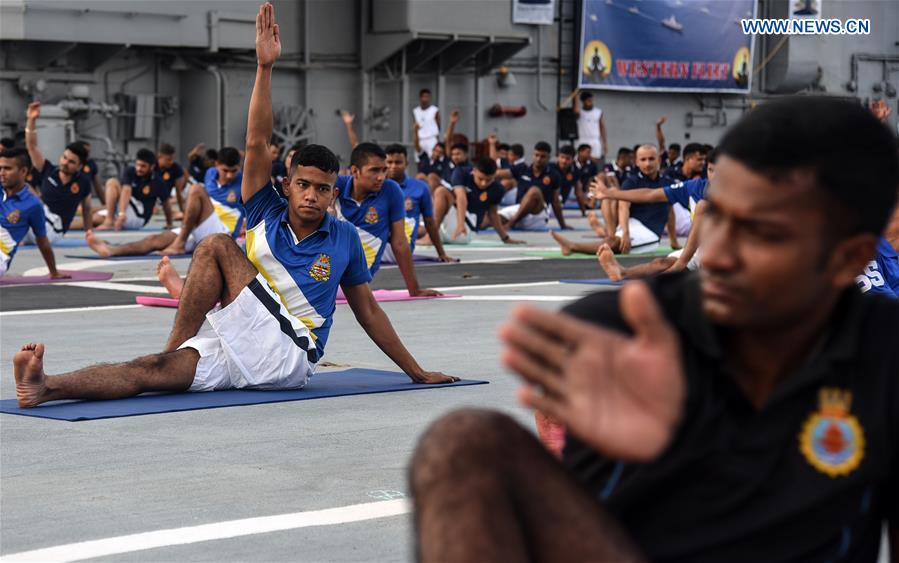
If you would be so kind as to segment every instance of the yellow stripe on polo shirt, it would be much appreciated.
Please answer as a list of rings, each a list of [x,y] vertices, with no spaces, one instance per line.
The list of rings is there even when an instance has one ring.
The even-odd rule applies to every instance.
[[[8,230],[1,226],[0,227],[0,252],[8,256],[16,246],[17,244],[11,235]]]
[[[226,206],[210,198],[215,212],[219,219],[232,234],[235,233],[238,227],[238,222],[241,216],[241,212],[240,209]]]
[[[320,328],[327,320],[316,311],[287,270],[274,256],[266,238],[265,222],[264,220],[255,227],[247,232],[247,256],[277,296],[283,307],[290,315],[290,320],[296,319],[306,327],[314,340],[318,339],[311,329]]]

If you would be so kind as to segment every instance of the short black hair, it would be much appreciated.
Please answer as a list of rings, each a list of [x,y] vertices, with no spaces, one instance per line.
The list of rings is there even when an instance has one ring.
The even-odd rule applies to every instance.
[[[717,159],[719,152],[717,148],[713,147],[707,154],[707,162],[714,163]]]
[[[502,150],[509,151],[510,147],[511,146],[507,143],[499,143],[497,146],[497,150],[502,151]]]
[[[442,142],[438,142],[434,145],[436,149],[436,147],[440,147],[445,153],[445,144]]]
[[[15,145],[15,140],[12,138],[0,138],[0,145],[1,145],[7,149],[13,148]]]
[[[24,168],[31,169],[31,161],[26,149],[22,148],[9,148],[0,152],[0,158],[7,158],[16,160],[20,168]]]
[[[425,94],[431,94],[431,90],[427,88],[422,88],[419,93],[419,97],[420,97]]]
[[[213,161],[217,161],[218,159],[218,152],[215,148],[211,148],[206,150],[204,154],[206,158]]]
[[[571,145],[565,145],[560,148],[559,152],[560,156],[562,154],[568,155],[574,157],[576,153],[575,148]]]
[[[382,159],[386,159],[386,153],[379,145],[369,142],[364,142],[357,145],[352,151],[350,159],[351,165],[362,169],[371,157],[378,157]]]
[[[619,157],[633,154],[634,152],[633,150],[627,147],[621,147],[618,149],[617,156]]]
[[[639,144],[634,145],[632,149],[632,150],[636,155],[637,150],[643,145],[638,143]],[[679,145],[678,148],[679,150]]]
[[[451,146],[451,151],[457,149],[463,150],[464,152],[468,152],[469,148],[469,146],[465,143],[456,143]]]
[[[74,142],[69,144],[65,148],[65,150],[68,150],[74,154],[79,158],[79,163],[84,164],[88,158],[88,154],[82,143]],[[140,151],[137,153],[140,154]]]
[[[592,93],[588,91],[582,91],[579,97],[582,102],[593,97]]]
[[[405,157],[408,157],[408,153],[406,147],[403,145],[395,143],[395,144],[388,145],[385,149],[385,153],[388,155],[393,154],[401,154]]]
[[[588,144],[583,143],[579,145],[578,144],[577,151],[579,153],[585,150],[590,149],[592,150],[592,146]]]
[[[708,152],[705,148],[703,144],[697,143],[688,143],[684,148],[681,156],[685,159],[694,154],[699,153],[703,154]]]
[[[671,149],[673,149],[679,151],[681,150],[681,145],[678,143],[671,143],[668,148]]]
[[[233,147],[223,147],[218,152],[216,163],[231,167],[240,165],[241,156],[239,150]]]
[[[171,144],[165,143],[161,143],[158,150],[159,154],[162,155],[171,156],[175,154],[175,148]]]
[[[895,205],[899,186],[899,159],[893,134],[866,109],[855,103],[819,96],[793,96],[762,104],[750,112],[725,134],[718,146],[719,155],[725,155],[776,181],[796,171],[807,171],[813,174],[816,188],[826,196],[821,198],[822,204],[831,206],[826,211],[839,219],[843,234],[848,236],[860,233],[881,234]]]
[[[315,167],[326,173],[338,173],[340,166],[339,159],[330,149],[322,145],[312,144],[306,144],[293,155],[288,176],[292,177],[298,166],[304,166]]]
[[[486,175],[492,175],[496,174],[497,170],[497,166],[495,161],[489,158],[481,158],[476,162],[475,168],[482,173]]]
[[[523,145],[519,143],[511,144],[509,150],[511,153],[519,158],[523,157],[525,151]]]
[[[548,142],[544,141],[540,141],[535,144],[534,149],[536,151],[550,153],[552,152],[552,147]]]

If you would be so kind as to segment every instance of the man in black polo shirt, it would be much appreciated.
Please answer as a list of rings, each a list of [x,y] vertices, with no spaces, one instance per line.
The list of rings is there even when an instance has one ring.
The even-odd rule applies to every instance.
[[[504,227],[497,210],[505,190],[496,178],[497,171],[495,161],[489,158],[481,158],[473,168],[458,168],[451,181],[452,189],[442,185],[434,193],[434,219],[440,227],[442,241],[446,244],[470,244],[475,231],[492,226],[505,244],[523,244],[523,242],[511,238]],[[429,244],[426,238],[420,239],[420,243]]]
[[[26,147],[33,166],[39,173],[41,181],[39,186],[40,196],[44,204],[47,224],[47,235],[51,243],[60,238],[69,230],[76,212],[80,204],[83,219],[88,221],[91,216],[90,180],[80,172],[88,157],[82,145],[77,143],[69,144],[60,157],[58,166],[53,166],[45,157],[38,145],[36,129],[36,121],[40,114],[40,102],[33,102],[28,105],[26,116]],[[26,179],[33,187],[38,184]]]
[[[75,143],[82,146],[87,156],[81,171],[90,181],[93,194],[97,195],[101,203],[104,203],[102,185],[99,176],[99,168],[95,160],[91,156],[91,142],[80,140]]]
[[[606,225],[606,233],[614,233],[598,242],[573,242],[555,232],[550,233],[559,245],[563,255],[574,253],[595,254],[602,245],[606,244],[616,253],[628,254],[632,247],[643,246],[659,242],[669,217],[669,203],[650,203],[636,204],[620,201],[617,206],[611,205],[603,208]],[[660,188],[676,182],[660,172],[657,147],[650,145],[641,145],[636,152],[637,171],[626,178],[621,186],[622,190],[645,188]],[[677,240],[675,235],[671,241],[673,247],[677,247]]]
[[[154,212],[156,202],[167,195],[165,182],[154,170],[156,163],[155,153],[145,147],[137,152],[135,164],[127,168],[120,179],[110,178],[106,185],[106,208],[97,212],[94,216],[94,224],[97,230],[139,230],[149,222]]]
[[[183,192],[184,187],[187,181],[187,175],[182,167],[175,159],[175,148],[171,144],[161,143],[159,147],[156,165],[154,169],[155,175],[159,177],[163,183],[165,196],[160,199],[166,218],[166,229],[174,228],[173,220],[180,220],[186,210],[186,203]],[[174,194],[181,213],[177,216],[173,213],[169,201],[172,193]]]
[[[218,158],[218,152],[214,149],[206,149],[204,143],[199,143],[190,150],[187,156],[189,180],[189,184],[204,184],[207,170],[215,165]]]
[[[632,281],[620,293],[598,292],[568,307],[563,315],[520,307],[500,333],[508,346],[503,361],[529,383],[519,394],[524,403],[561,421],[569,430],[562,469],[530,434],[504,415],[467,410],[442,419],[422,440],[412,466],[420,560],[685,561],[876,561],[883,524],[889,524],[893,562],[899,548],[899,303],[885,298],[861,296],[853,280],[874,254],[876,242],[896,201],[899,176],[895,137],[859,105],[826,98],[804,97],[770,101],[748,114],[722,139],[701,236],[704,251],[700,273],[662,276],[649,285]],[[848,157],[857,167],[840,166]]]
[[[517,228],[523,230],[542,230],[546,227],[550,217],[550,211],[556,217],[562,230],[567,228],[563,217],[560,193],[561,179],[557,170],[549,166],[551,147],[547,142],[541,141],[535,144],[531,166],[515,166],[510,170],[500,170],[496,177],[503,178],[513,177],[517,186],[516,204],[502,208],[499,213],[506,228]]]

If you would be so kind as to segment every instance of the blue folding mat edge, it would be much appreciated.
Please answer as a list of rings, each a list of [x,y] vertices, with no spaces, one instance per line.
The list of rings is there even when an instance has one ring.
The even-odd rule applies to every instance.
[[[450,384],[421,385],[411,382],[407,376],[401,373],[361,368],[352,368],[347,370],[320,372],[312,377],[304,389],[285,391],[269,391],[235,390],[193,393],[149,394],[123,399],[99,401],[57,401],[26,409],[19,408],[14,399],[0,400],[0,413],[69,421],[81,421],[247,405],[295,401],[332,397],[488,384],[485,380],[464,380]]]

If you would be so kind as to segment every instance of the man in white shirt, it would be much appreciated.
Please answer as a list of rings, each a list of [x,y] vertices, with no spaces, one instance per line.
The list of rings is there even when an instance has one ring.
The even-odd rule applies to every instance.
[[[579,94],[580,108],[578,102],[578,98],[575,98],[573,109],[578,118],[577,122],[578,132],[578,144],[590,144],[593,158],[597,160],[600,167],[604,162],[605,149],[608,145],[603,111],[594,105],[592,92],[584,91]]]
[[[413,113],[415,121],[418,127],[417,133],[420,147],[423,152],[430,154],[438,141],[440,126],[440,119],[439,108],[431,104],[432,96],[430,89],[421,89],[419,96],[419,105],[413,109]]]

